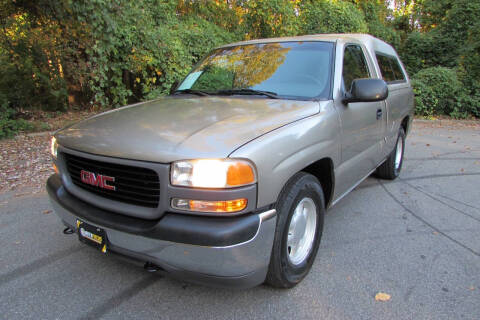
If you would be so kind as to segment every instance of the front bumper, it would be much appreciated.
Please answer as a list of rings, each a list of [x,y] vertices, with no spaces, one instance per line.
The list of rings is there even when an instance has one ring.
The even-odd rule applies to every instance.
[[[174,277],[193,282],[212,286],[251,287],[262,283],[265,279],[268,268],[276,223],[276,211],[272,209],[237,217],[212,217],[192,216],[169,212],[157,220],[144,220],[106,211],[93,206],[73,196],[64,188],[58,175],[52,175],[47,182],[47,190],[54,210],[66,226],[75,229],[77,218],[106,230],[108,241],[108,250],[122,254],[140,261],[153,263]]]

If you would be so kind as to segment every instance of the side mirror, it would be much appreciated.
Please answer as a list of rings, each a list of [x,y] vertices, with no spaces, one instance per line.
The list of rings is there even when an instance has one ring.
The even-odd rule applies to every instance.
[[[175,92],[179,84],[179,81],[177,80],[175,80],[170,88],[169,93],[171,95]]]
[[[347,104],[353,102],[373,102],[385,100],[388,96],[388,89],[387,85],[385,81],[381,79],[355,79],[352,83],[350,91],[344,96],[343,103]]]

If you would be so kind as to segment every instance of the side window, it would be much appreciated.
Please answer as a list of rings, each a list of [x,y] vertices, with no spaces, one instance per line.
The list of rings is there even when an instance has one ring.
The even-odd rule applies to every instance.
[[[401,68],[398,60],[396,57],[384,55],[385,54],[376,53],[377,62],[378,62],[381,72],[383,78],[387,83],[405,81],[405,76]]]
[[[399,62],[397,58],[392,57],[391,63],[393,71],[395,75],[395,80],[398,81],[406,81],[405,76],[402,70]]]
[[[387,56],[376,53],[377,62],[378,62],[382,76],[383,80],[387,82],[387,83],[390,82],[395,81],[395,75],[392,68],[388,57]]]
[[[360,46],[356,45],[348,45],[345,49],[344,55],[343,66],[343,71],[342,73],[345,89],[348,90],[350,89],[352,81],[355,79],[364,78],[369,78],[370,74],[368,68],[365,57],[362,50]]]

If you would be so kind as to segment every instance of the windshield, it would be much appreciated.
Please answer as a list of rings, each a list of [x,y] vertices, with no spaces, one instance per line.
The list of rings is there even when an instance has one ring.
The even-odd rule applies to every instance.
[[[191,71],[177,89],[177,91],[193,92],[193,90],[211,94],[255,94],[255,91],[262,91],[282,97],[322,98],[328,99],[330,91],[331,66],[333,47],[333,43],[323,42],[277,42],[245,45],[216,49]]]

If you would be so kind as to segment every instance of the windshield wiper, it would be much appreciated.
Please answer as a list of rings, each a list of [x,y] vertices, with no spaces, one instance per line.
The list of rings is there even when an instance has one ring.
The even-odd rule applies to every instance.
[[[172,93],[175,94],[193,94],[201,96],[208,96],[210,95],[208,92],[200,90],[190,89],[182,89],[180,90],[176,90]]]
[[[263,95],[273,99],[277,99],[279,98],[277,94],[278,93],[267,91],[258,90],[247,88],[243,88],[239,89],[234,89],[220,90],[214,93],[217,93],[215,94],[233,95],[237,94],[242,95]]]

